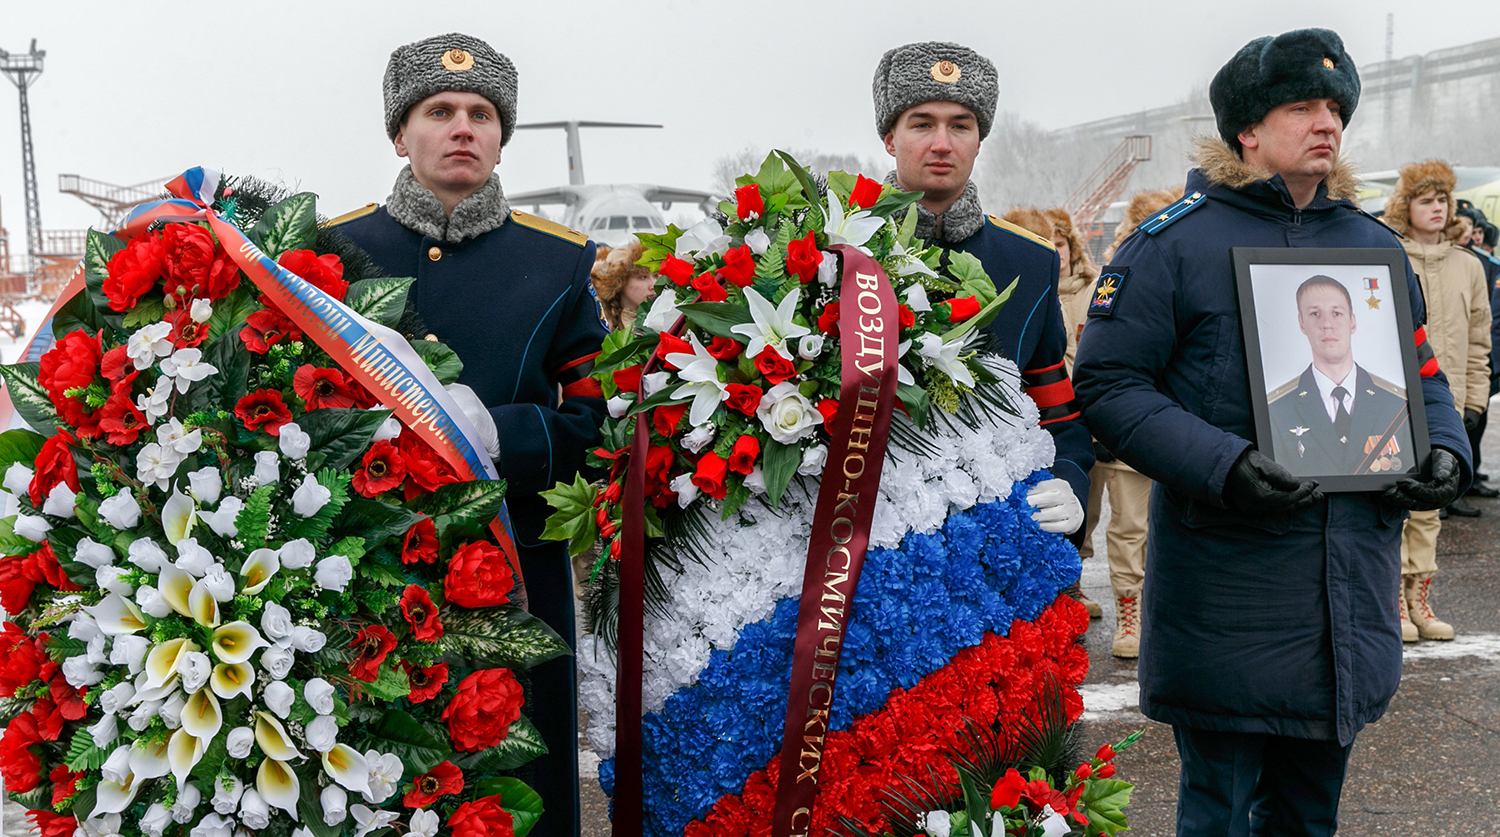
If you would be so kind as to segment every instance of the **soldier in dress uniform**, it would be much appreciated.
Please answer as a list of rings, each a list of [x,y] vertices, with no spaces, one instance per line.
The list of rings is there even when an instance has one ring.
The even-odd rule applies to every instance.
[[[981,141],[991,128],[998,97],[998,78],[993,63],[968,48],[952,43],[929,42],[904,45],[886,52],[876,69],[873,86],[877,130],[897,166],[886,181],[925,195],[911,210],[919,213],[915,236],[952,252],[965,252],[977,257],[1000,289],[1019,279],[1013,295],[987,329],[992,348],[1018,364],[1024,388],[1039,408],[1041,425],[1052,434],[1057,450],[1052,472],[1059,478],[1040,482],[1027,497],[1038,510],[1034,517],[1048,531],[1070,534],[1080,533],[1094,458],[1091,438],[1075,402],[1065,358],[1068,343],[1058,296],[1060,260],[1051,240],[983,212],[971,175]]]
[[[1354,361],[1350,339],[1358,327],[1351,296],[1344,285],[1331,277],[1317,274],[1299,285],[1296,296],[1299,328],[1308,340],[1314,359],[1300,375],[1267,394],[1275,460],[1297,476],[1348,475],[1407,470],[1413,463],[1410,425],[1405,390],[1370,373]]]
[[[539,539],[548,511],[537,492],[573,478],[596,441],[606,407],[596,384],[588,375],[605,333],[589,281],[596,247],[583,234],[509,208],[494,168],[516,125],[517,73],[511,61],[477,38],[451,33],[409,44],[393,51],[383,81],[386,129],[398,156],[408,158],[384,207],[372,205],[332,222],[391,276],[416,277],[410,297],[431,334],[456,350],[465,364],[460,379],[474,395],[455,395],[484,438],[500,477],[508,481],[507,501],[515,528],[530,611],[551,626],[571,647],[575,641],[573,594],[565,545]],[[532,835],[578,834],[575,674],[571,657],[532,668],[532,716],[550,751],[536,762],[533,783],[547,808]]]

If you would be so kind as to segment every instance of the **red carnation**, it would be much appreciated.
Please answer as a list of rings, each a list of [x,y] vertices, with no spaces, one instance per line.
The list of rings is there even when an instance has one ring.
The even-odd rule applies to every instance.
[[[447,824],[452,832],[452,837],[514,837],[513,818],[501,806],[500,796],[496,795],[482,798],[472,802],[466,802],[459,806],[447,820]]]
[[[36,824],[40,833],[38,837],[72,837],[78,829],[78,824],[74,816],[60,815],[41,810],[29,810],[26,815]]]
[[[907,329],[913,327],[916,322],[915,313],[905,304],[898,305],[898,321],[901,329]]]
[[[268,388],[254,391],[240,398],[236,404],[234,412],[248,430],[255,431],[264,428],[271,436],[279,436],[280,427],[292,421],[292,417],[280,391]]]
[[[726,407],[740,412],[747,416],[754,416],[763,396],[763,390],[756,385],[730,383],[725,386],[729,396],[725,403]]]
[[[441,714],[441,719],[447,721],[450,738],[455,748],[464,752],[472,752],[494,746],[507,736],[510,725],[519,719],[524,698],[522,688],[508,668],[478,670],[462,680],[456,694]]]
[[[505,604],[514,585],[514,578],[510,565],[497,547],[486,541],[477,541],[466,544],[458,549],[450,560],[444,583],[444,594],[448,603],[467,608],[476,608]]]
[[[699,460],[694,474],[691,478],[691,482],[707,495],[716,499],[723,499],[727,492],[725,481],[727,477],[728,461],[710,449]]]
[[[449,670],[447,662],[424,668],[408,662],[401,663],[407,674],[411,690],[407,698],[411,703],[421,703],[436,697],[448,680]]]
[[[626,368],[614,371],[612,375],[613,381],[618,389],[623,393],[635,394],[639,392],[643,368],[640,363]]]
[[[380,667],[390,652],[396,648],[397,641],[394,635],[384,626],[371,624],[362,628],[348,647],[357,649],[356,656],[349,666],[350,675],[365,682],[374,682],[378,677]]]
[[[819,316],[817,322],[817,327],[820,332],[831,337],[837,337],[839,333],[840,302],[836,300],[826,304],[823,311]]]
[[[277,260],[278,265],[293,273],[336,299],[343,301],[349,285],[342,277],[344,268],[338,256],[333,254],[319,255],[311,250],[293,250],[283,253]]]
[[[714,336],[706,349],[707,353],[717,359],[726,361],[738,358],[745,349],[745,345],[731,338],[720,336]]]
[[[76,783],[83,773],[76,773],[67,769],[66,765],[60,764],[53,768],[48,778],[54,785],[51,798],[51,804],[55,807],[66,801],[77,793]]]
[[[90,337],[80,329],[68,333],[41,357],[38,381],[55,403],[71,399],[65,394],[70,390],[85,388],[94,382],[98,375],[102,356],[100,341],[97,335]]]
[[[727,300],[727,292],[712,272],[701,274],[691,281],[692,287],[700,292],[699,301],[708,302],[721,302]]]
[[[434,520],[428,517],[424,517],[409,529],[403,541],[401,560],[403,564],[420,563],[433,564],[438,559],[438,543]]]
[[[352,487],[364,497],[373,498],[400,485],[407,475],[406,464],[397,446],[385,440],[375,442],[363,456],[362,467],[353,474]]]
[[[682,404],[657,406],[653,411],[653,427],[657,433],[665,437],[670,437],[676,432],[683,416],[691,405],[684,403]]]
[[[739,220],[744,220],[758,216],[765,211],[765,205],[758,184],[751,183],[737,188],[734,193],[736,204],[736,212]]]
[[[35,461],[35,473],[28,487],[28,494],[34,508],[41,508],[47,497],[58,484],[66,483],[75,493],[81,490],[71,447],[77,440],[66,430],[61,428],[44,443]]]
[[[175,346],[179,348],[200,346],[209,334],[209,323],[199,323],[191,317],[191,308],[179,308],[169,312],[163,317],[163,321],[172,324],[172,329],[169,338]]]
[[[99,420],[98,427],[110,444],[121,446],[129,445],[136,442],[141,432],[149,430],[145,415],[136,405],[127,387],[111,394],[98,414]]]
[[[0,697],[13,697],[18,689],[28,686],[43,677],[43,666],[50,661],[46,654],[26,632],[13,623],[6,622],[0,636]]]
[[[192,298],[221,299],[239,285],[239,271],[229,254],[222,249],[206,227],[195,223],[173,223],[167,225],[161,238],[166,252],[166,277],[163,282],[164,290],[185,308]]]
[[[960,323],[973,317],[979,312],[981,307],[979,301],[973,296],[958,297],[941,304],[947,307],[948,317],[951,323]]]
[[[824,398],[819,401],[815,407],[822,416],[824,427],[827,428],[831,427],[838,410],[838,401],[834,399]]]
[[[794,239],[788,243],[785,263],[787,272],[798,276],[802,284],[807,284],[816,278],[819,266],[825,256],[818,250],[815,240],[815,232],[809,231],[803,239]]]
[[[164,275],[166,252],[159,235],[141,235],[130,241],[126,247],[112,256],[107,265],[107,275],[103,282],[102,290],[109,302],[109,308],[120,313],[133,308],[141,297],[151,290]]]
[[[407,469],[408,479],[405,488],[405,495],[408,500],[422,492],[435,490],[442,485],[460,482],[459,476],[440,454],[413,432],[406,432],[398,436],[398,446]]]
[[[250,351],[261,354],[267,353],[270,347],[284,340],[297,341],[303,339],[303,333],[293,322],[278,311],[267,308],[251,313],[246,319],[246,324],[239,334],[241,339]]]
[[[693,263],[680,259],[672,255],[668,255],[659,267],[658,272],[680,287],[686,286],[692,278],[693,270]]]
[[[460,793],[465,785],[461,769],[446,760],[422,775],[415,777],[413,789],[404,796],[403,803],[408,808],[423,808],[429,806],[441,796]]]
[[[772,385],[778,384],[795,375],[796,371],[794,365],[777,350],[770,346],[766,346],[755,358],[755,368],[761,372]]]
[[[419,585],[408,585],[403,593],[400,602],[403,615],[412,628],[414,636],[419,640],[433,642],[441,638],[445,632],[439,617],[438,609],[427,590]]]
[[[761,446],[758,440],[752,435],[747,434],[740,437],[733,446],[728,461],[728,470],[743,475],[748,475],[752,473],[755,462],[761,451]]]
[[[859,174],[855,187],[851,193],[849,207],[858,207],[862,209],[869,209],[878,201],[883,190],[883,185],[879,182]]]
[[[681,354],[694,355],[694,349],[689,341],[665,332],[660,334],[660,340],[655,351],[655,355],[660,358],[669,369],[677,369],[681,368],[667,361],[667,356],[673,354]]]
[[[748,245],[743,245],[726,251],[724,258],[725,264],[718,272],[721,277],[741,288],[746,287],[753,283],[755,275],[755,267],[753,255]]]
[[[40,783],[42,768],[40,758],[30,749],[43,742],[35,718],[29,714],[22,714],[10,719],[0,740],[0,775],[7,791],[14,793],[26,793],[36,788]]]

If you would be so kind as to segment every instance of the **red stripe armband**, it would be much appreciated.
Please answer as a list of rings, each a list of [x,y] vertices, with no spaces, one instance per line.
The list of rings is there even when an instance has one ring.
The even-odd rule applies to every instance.
[[[1426,335],[1425,324],[1415,330],[1414,337],[1417,364],[1418,363],[1421,377],[1433,377],[1440,371],[1438,362]]]
[[[1081,414],[1075,403],[1074,391],[1064,363],[1060,362],[1055,365],[1023,372],[1022,377],[1023,390],[1038,406],[1041,426],[1076,418]]]
[[[555,380],[561,387],[563,399],[574,397],[586,397],[603,398],[603,392],[598,382],[590,376],[594,367],[594,361],[600,353],[596,352],[568,362],[558,369],[555,375]]]

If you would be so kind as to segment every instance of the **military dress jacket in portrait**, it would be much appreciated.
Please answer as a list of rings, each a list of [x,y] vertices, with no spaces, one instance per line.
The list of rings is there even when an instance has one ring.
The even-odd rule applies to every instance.
[[[1339,432],[1323,401],[1310,365],[1301,375],[1267,394],[1275,460],[1297,476],[1352,475],[1404,470],[1414,464],[1406,390],[1369,373],[1362,367],[1355,365],[1354,399],[1347,432]]]

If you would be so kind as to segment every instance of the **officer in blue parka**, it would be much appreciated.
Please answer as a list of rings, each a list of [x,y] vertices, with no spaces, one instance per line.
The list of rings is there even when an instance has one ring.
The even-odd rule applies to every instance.
[[[1471,478],[1468,440],[1426,338],[1410,335],[1423,368],[1419,397],[1425,403],[1432,451],[1424,476],[1404,478],[1384,492],[1324,494],[1271,459],[1271,440],[1257,440],[1251,404],[1266,393],[1248,382],[1231,247],[1320,247],[1401,249],[1395,235],[1352,202],[1357,181],[1339,157],[1342,134],[1360,98],[1358,72],[1335,32],[1313,29],[1253,40],[1220,69],[1209,88],[1220,138],[1202,140],[1182,200],[1140,226],[1101,273],[1075,364],[1076,387],[1089,427],[1118,457],[1156,481],[1151,505],[1139,676],[1143,714],[1172,726],[1181,760],[1178,835],[1333,835],[1347,760],[1358,730],[1382,715],[1401,677],[1402,647],[1397,611],[1402,522],[1407,510],[1440,508],[1458,495]],[[1416,326],[1426,319],[1417,278],[1407,266],[1407,289]]]
[[[951,253],[964,252],[977,257],[999,290],[1018,279],[1014,292],[987,330],[993,349],[1018,364],[1023,386],[1040,411],[1040,425],[1051,433],[1056,446],[1055,478],[1039,483],[1027,496],[1037,511],[1032,517],[1047,531],[1080,536],[1084,513],[1081,499],[1089,496],[1089,473],[1094,463],[1092,440],[1077,408],[1064,357],[1068,344],[1058,296],[1059,257],[1051,241],[983,212],[975,185],[970,178],[981,142],[991,128],[998,97],[998,77],[993,63],[971,50],[953,43],[925,42],[905,45],[886,52],[875,71],[873,86],[877,130],[897,165],[886,181],[924,195],[911,211],[918,212],[916,237],[945,248],[945,264]]]
[[[575,638],[572,581],[564,544],[539,539],[549,510],[537,492],[574,476],[597,441],[606,403],[589,373],[605,333],[588,279],[596,248],[583,234],[509,208],[494,168],[516,125],[517,73],[511,61],[477,38],[451,33],[409,44],[393,51],[383,81],[386,129],[398,156],[408,158],[384,207],[371,206],[332,221],[389,275],[416,278],[409,297],[430,334],[455,349],[464,363],[456,398],[480,432],[502,478],[508,482],[507,504],[515,527],[529,608],[572,646]],[[534,785],[547,807],[532,835],[578,834],[575,676],[572,658],[561,658],[529,670],[533,685],[530,713],[550,751],[534,763]]]

